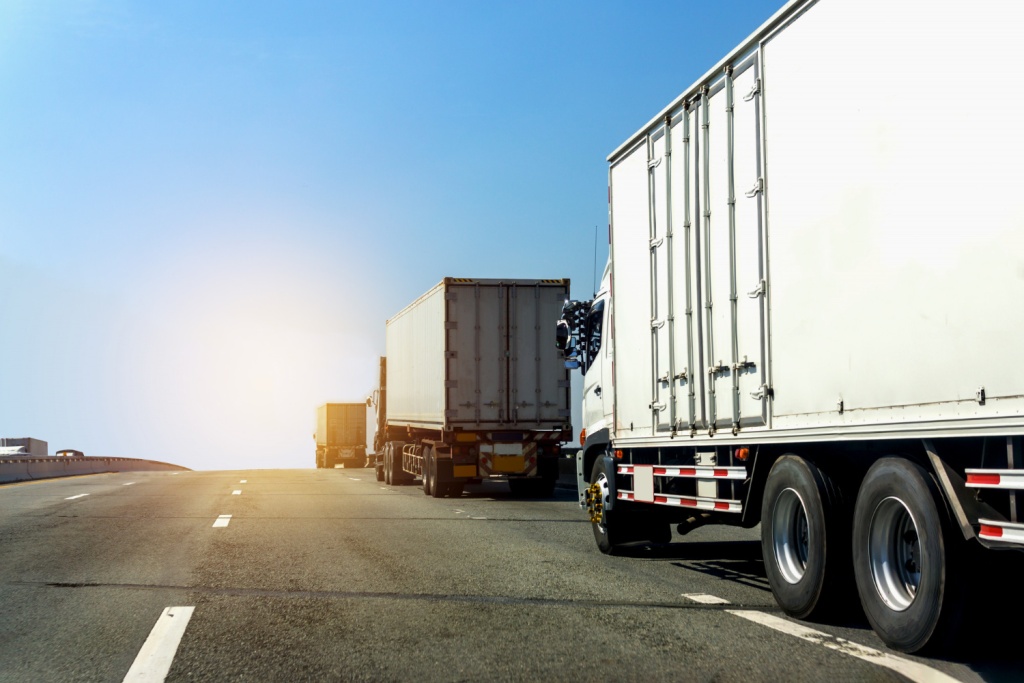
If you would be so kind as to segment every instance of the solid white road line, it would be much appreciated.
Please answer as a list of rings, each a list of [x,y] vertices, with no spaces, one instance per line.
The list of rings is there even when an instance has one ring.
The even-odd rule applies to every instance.
[[[726,600],[712,595],[704,594],[682,594],[682,596],[698,603],[705,604],[731,604]]]
[[[215,528],[222,527],[227,527],[232,516],[233,515],[228,514],[226,515],[219,515],[211,527]]]
[[[958,680],[942,672],[919,663],[905,659],[806,627],[800,624],[768,614],[752,610],[726,610],[732,614],[773,629],[889,669],[916,683],[952,683]]]
[[[73,500],[84,497],[89,495],[91,494],[85,493],[81,494],[65,498],[65,500]]]
[[[163,682],[167,676],[175,654],[194,610],[194,606],[165,607],[125,677],[123,681]]]
[[[240,490],[233,490],[232,495],[241,495],[242,491]]]

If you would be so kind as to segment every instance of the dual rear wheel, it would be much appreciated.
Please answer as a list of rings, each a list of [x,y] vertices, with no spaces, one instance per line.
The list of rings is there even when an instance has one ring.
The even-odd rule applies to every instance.
[[[820,619],[849,602],[855,588],[865,615],[878,635],[893,649],[911,653],[945,645],[963,604],[956,580],[956,553],[951,546],[961,544],[951,530],[938,487],[928,470],[905,458],[890,457],[877,460],[865,474],[852,509],[834,482],[812,462],[789,454],[776,461],[767,479],[762,507],[762,549],[769,582],[779,605],[789,615],[803,619]]]

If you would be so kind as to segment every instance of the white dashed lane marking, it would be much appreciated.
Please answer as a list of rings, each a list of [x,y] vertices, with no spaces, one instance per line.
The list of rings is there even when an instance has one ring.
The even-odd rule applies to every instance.
[[[239,483],[243,484],[247,483],[247,480],[245,479],[239,481],[241,482]]]
[[[240,490],[233,490],[232,493],[232,495],[241,495],[242,491]]]
[[[225,515],[220,515],[215,521],[212,526],[215,528],[222,527],[227,527],[232,516],[233,515],[227,514]]]
[[[730,609],[725,612],[772,629],[856,658],[893,670],[916,683],[934,682],[945,683],[957,680],[939,671],[918,663],[809,628],[801,624],[755,610],[742,610]],[[715,605],[728,605],[730,601],[708,594],[693,593],[681,596],[699,604]]]
[[[127,482],[129,483],[124,483],[123,486],[129,486],[134,484],[136,482]]]
[[[357,481],[361,481],[361,478],[349,477],[350,480]]]
[[[158,683],[164,681],[169,671],[175,654],[194,610],[194,606],[165,607],[125,677],[124,682],[135,681]]]
[[[84,497],[89,495],[91,494],[85,493],[81,494],[65,498],[65,500],[73,500]]]
[[[682,594],[682,596],[698,603],[705,604],[730,604],[727,600],[706,594]]]
[[[840,652],[894,671],[916,683],[952,683],[958,680],[942,672],[922,664],[905,659],[825,633],[779,617],[753,610],[725,610],[731,614],[835,651]]]

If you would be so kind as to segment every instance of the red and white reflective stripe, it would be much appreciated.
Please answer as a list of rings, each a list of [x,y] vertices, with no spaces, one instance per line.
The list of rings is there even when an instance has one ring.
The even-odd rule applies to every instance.
[[[655,494],[653,503],[656,504],[726,512],[742,512],[742,502],[735,500],[708,498],[663,494]],[[621,500],[636,501],[633,491],[619,491],[616,497]]]
[[[974,488],[995,488],[1017,490],[1024,490],[1024,470],[970,469],[966,469],[966,486]]]
[[[640,465],[618,465],[617,473],[629,475],[634,473],[634,468],[641,467],[652,467],[654,476],[717,479],[743,480],[747,478],[747,473],[745,467],[719,467],[697,466],[662,466]]]
[[[1024,545],[1024,524],[983,519],[979,520],[980,526],[979,537],[984,539],[1008,543]]]

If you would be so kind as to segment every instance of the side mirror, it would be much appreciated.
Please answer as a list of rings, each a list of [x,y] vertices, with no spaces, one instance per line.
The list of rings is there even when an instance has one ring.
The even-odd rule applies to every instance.
[[[582,366],[578,359],[569,359],[564,361],[564,364],[566,368],[571,370],[578,369]]]
[[[556,348],[563,351],[568,347],[571,336],[568,323],[564,320],[559,320],[556,324],[555,336],[556,336],[555,344]]]

